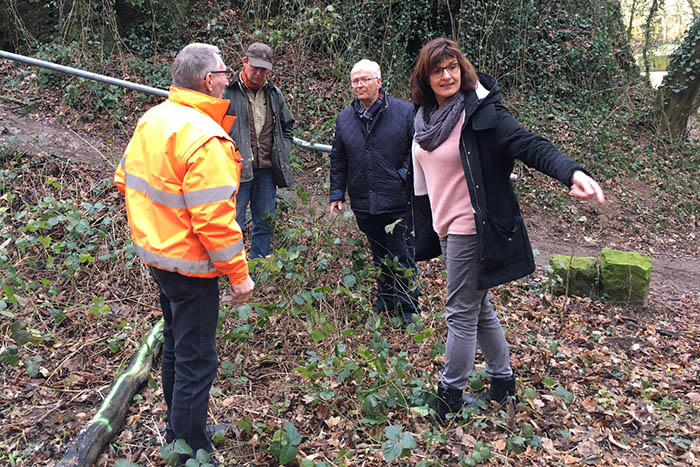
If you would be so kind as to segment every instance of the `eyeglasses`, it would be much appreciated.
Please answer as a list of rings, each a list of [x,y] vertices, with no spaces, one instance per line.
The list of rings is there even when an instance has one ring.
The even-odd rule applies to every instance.
[[[234,74],[234,70],[227,69],[225,70],[221,70],[209,71],[209,73],[216,74],[220,74],[222,73],[228,75],[226,76],[230,76]]]
[[[357,78],[352,80],[351,83],[351,87],[355,87],[361,84],[366,85],[372,80],[379,79],[376,77],[366,77],[364,78]]]
[[[435,67],[430,71],[430,75],[436,78],[441,77],[446,69],[450,75],[455,75],[460,72],[460,67],[458,62],[453,62],[448,65],[443,67]]]

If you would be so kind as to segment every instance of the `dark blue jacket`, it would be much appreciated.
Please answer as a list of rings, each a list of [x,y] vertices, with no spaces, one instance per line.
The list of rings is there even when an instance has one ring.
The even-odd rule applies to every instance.
[[[344,109],[337,117],[335,135],[331,152],[330,185],[330,201],[345,201],[345,191],[347,190],[353,211],[372,214],[393,213],[401,215],[406,212],[407,202],[406,175],[411,156],[411,148],[413,133],[413,107],[411,103],[387,95],[383,106],[368,125],[359,118],[352,105]]]
[[[479,73],[479,82],[491,92],[484,98],[479,100],[473,91],[466,95],[464,104],[465,118],[460,137],[460,154],[473,208],[481,253],[477,288],[482,290],[520,278],[535,271],[535,264],[531,247],[516,196],[509,178],[516,159],[570,186],[574,171],[580,170],[588,174],[582,166],[559,151],[551,142],[539,135],[526,131],[504,106],[496,80],[488,75]],[[426,229],[425,225],[432,225],[429,203],[414,196],[411,202],[413,219],[409,219],[409,225],[413,226],[416,237],[416,259],[421,260],[440,254],[437,237],[432,229]]]

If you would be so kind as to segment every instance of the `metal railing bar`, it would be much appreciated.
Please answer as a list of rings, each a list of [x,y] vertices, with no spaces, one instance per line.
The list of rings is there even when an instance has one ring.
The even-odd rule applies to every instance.
[[[35,66],[46,68],[55,71],[70,74],[84,78],[102,82],[110,85],[114,85],[133,90],[147,93],[167,98],[169,93],[165,90],[144,85],[95,73],[34,58],[12,53],[0,49],[0,58],[3,58],[20,62]],[[331,151],[331,145],[308,142],[297,137],[293,137],[293,143],[301,147],[312,150],[327,152]]]

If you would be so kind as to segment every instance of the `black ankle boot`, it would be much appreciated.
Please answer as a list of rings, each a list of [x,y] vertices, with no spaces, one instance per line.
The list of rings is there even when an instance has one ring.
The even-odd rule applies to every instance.
[[[447,387],[440,382],[437,386],[437,399],[430,405],[437,413],[438,418],[443,422],[446,418],[447,414],[459,412],[464,405],[463,396],[463,391]]]
[[[481,401],[482,401],[490,405],[491,401],[495,401],[500,405],[507,401],[508,397],[513,396],[517,404],[517,399],[515,387],[515,377],[514,375],[509,378],[492,378],[489,390],[485,393],[477,395],[467,394],[463,395],[463,403],[466,405],[474,405]]]

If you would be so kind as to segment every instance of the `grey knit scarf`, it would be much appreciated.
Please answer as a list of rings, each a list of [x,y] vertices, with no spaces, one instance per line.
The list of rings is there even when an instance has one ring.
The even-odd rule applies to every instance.
[[[440,105],[436,107],[432,106],[426,109],[424,106],[419,107],[414,120],[415,139],[422,149],[428,151],[432,151],[443,143],[447,138],[460,118],[464,103],[464,93],[460,91],[447,99]]]

